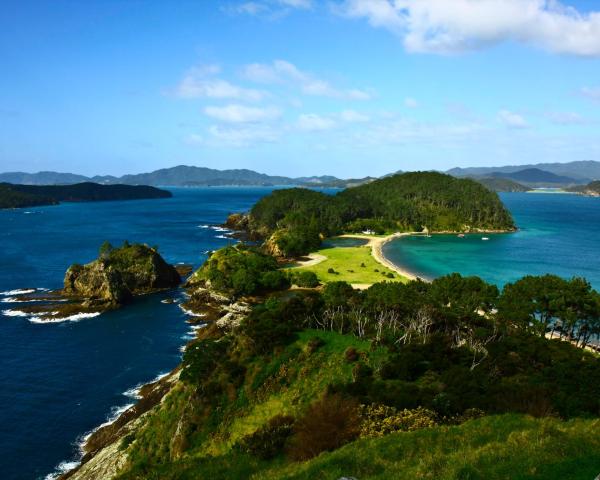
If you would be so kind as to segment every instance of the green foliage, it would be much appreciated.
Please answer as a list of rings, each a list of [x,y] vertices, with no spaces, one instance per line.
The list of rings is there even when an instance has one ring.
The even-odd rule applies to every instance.
[[[399,411],[395,408],[384,405],[370,404],[372,405],[362,405],[360,413],[361,421],[360,437],[378,437],[400,431],[412,431],[432,427],[438,425],[436,412],[421,407],[411,410],[406,409]]]
[[[310,271],[292,271],[291,274],[292,282],[298,286],[304,288],[314,288],[319,285],[319,281],[317,276],[314,272]]]
[[[600,296],[585,279],[577,278],[566,280],[554,275],[527,276],[514,283],[505,286],[498,305],[499,317],[509,325],[544,336],[549,330],[558,331],[560,336],[575,340],[578,344],[585,345],[593,335],[600,335]]]
[[[289,287],[289,282],[285,273],[279,270],[276,260],[271,256],[262,253],[255,249],[239,245],[224,248],[214,252],[194,275],[193,280],[203,279],[210,281],[211,287],[217,290],[231,293],[235,295],[249,295],[265,291],[285,289]]]
[[[466,229],[514,229],[514,222],[496,194],[477,182],[469,179],[460,179],[434,172],[417,172],[391,176],[343,191],[332,197],[312,190],[296,188],[276,191],[257,202],[250,212],[250,229],[265,236],[277,230],[277,244],[286,254],[299,255],[315,249],[320,244],[319,235],[330,236],[345,231],[361,231],[367,229],[380,233],[396,230],[420,231],[425,225],[429,230],[444,231],[462,231]]]
[[[344,307],[350,304],[357,294],[350,284],[342,281],[337,282],[331,282],[327,284],[323,290],[322,296],[326,306],[330,308]]]
[[[255,456],[263,460],[268,460],[280,454],[284,449],[286,442],[293,432],[294,417],[287,415],[278,415],[270,419],[267,424],[260,428],[255,432],[242,438],[239,443],[239,448],[244,452]]]

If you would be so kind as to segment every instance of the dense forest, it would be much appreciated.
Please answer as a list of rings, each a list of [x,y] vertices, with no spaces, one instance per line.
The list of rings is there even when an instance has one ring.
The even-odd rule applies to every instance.
[[[91,201],[124,200],[164,198],[173,196],[170,192],[153,187],[147,186],[113,185],[104,185],[87,182],[70,185],[21,185],[4,183],[0,184],[0,208],[14,208],[43,205],[52,205],[63,201],[80,202]]]
[[[482,177],[484,178],[474,178],[474,179],[488,188],[493,191],[500,192],[525,192],[533,190],[529,187],[510,179],[506,178]]]
[[[384,178],[331,195],[300,188],[275,191],[257,202],[250,212],[249,227],[254,233],[264,237],[274,235],[273,240],[282,254],[292,256],[305,253],[319,246],[321,237],[334,235],[345,231],[354,232],[368,229],[377,233],[400,231],[420,231],[425,227],[431,231],[511,230],[515,228],[513,219],[496,194],[474,180],[457,178],[434,172],[413,172]]]

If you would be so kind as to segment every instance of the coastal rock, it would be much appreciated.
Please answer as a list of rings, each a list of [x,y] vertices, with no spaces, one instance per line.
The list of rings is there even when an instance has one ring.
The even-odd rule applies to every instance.
[[[249,223],[249,219],[248,215],[238,213],[234,213],[229,215],[226,221],[223,226],[229,229],[234,230],[247,230]]]
[[[156,250],[146,245],[137,244],[133,245],[127,244],[120,248],[105,247],[105,251],[101,252],[100,258],[86,265],[73,264],[67,271],[64,280],[64,293],[69,296],[83,298],[87,304],[102,303],[115,306],[121,305],[131,300],[134,295],[177,286],[181,281],[179,274],[174,267],[166,263]]]
[[[281,249],[279,245],[279,239],[282,232],[280,231],[276,231],[264,242],[263,247],[267,253],[277,258],[285,257],[284,253]]]

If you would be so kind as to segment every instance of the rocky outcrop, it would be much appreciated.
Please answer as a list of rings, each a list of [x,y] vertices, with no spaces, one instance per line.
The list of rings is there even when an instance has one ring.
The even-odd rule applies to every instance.
[[[85,304],[105,304],[111,306],[119,306],[131,300],[134,295],[151,292],[157,290],[176,287],[181,282],[181,278],[175,267],[166,263],[156,250],[145,245],[126,245],[117,249],[110,249],[102,254],[99,259],[85,265],[74,264],[67,270],[64,280],[64,291],[65,295],[84,299]]]

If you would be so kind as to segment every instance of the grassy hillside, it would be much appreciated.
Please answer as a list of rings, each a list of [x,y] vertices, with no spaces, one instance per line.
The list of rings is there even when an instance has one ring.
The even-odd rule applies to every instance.
[[[371,284],[385,280],[406,281],[406,279],[375,261],[371,254],[371,247],[365,246],[347,247],[325,248],[315,251],[316,255],[325,257],[325,259],[317,264],[305,267],[297,267],[293,270],[304,271],[310,271],[314,272],[322,283],[327,283],[337,281],[344,281],[354,284]]]

